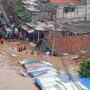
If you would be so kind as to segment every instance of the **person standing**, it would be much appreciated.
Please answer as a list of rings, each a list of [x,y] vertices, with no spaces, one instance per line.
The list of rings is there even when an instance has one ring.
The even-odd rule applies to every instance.
[[[5,43],[4,42],[4,38],[1,38],[0,41],[1,44]]]
[[[49,51],[47,52],[46,52],[43,58],[44,58],[44,61],[48,62],[50,53]]]

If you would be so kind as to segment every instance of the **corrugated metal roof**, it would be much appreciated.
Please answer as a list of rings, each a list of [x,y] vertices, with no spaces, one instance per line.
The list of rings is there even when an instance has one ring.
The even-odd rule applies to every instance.
[[[67,30],[75,34],[81,34],[90,33],[90,22],[77,22],[75,23],[75,22],[70,24],[68,23],[63,26],[66,28],[66,32]]]
[[[84,85],[90,90],[90,78],[79,78],[79,81]]]

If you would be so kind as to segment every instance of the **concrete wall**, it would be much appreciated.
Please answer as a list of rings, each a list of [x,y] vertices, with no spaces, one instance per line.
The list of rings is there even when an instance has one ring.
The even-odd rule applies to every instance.
[[[90,5],[90,0],[87,0],[87,5]]]
[[[90,5],[87,5],[87,20],[90,20]]]
[[[51,12],[47,11],[39,11],[41,12],[37,12],[36,14],[33,14],[34,18],[33,21],[36,21],[46,19],[51,19],[52,12],[50,11]]]
[[[71,5],[71,6],[71,7],[75,7],[75,11],[73,12],[71,12],[65,13],[63,8],[65,7],[69,7],[70,5],[60,5],[57,9],[57,11],[56,15],[58,20],[68,21],[66,20],[75,21],[79,21],[83,20],[81,21],[85,20],[85,16],[89,21],[90,19],[90,5],[86,6],[87,5]]]

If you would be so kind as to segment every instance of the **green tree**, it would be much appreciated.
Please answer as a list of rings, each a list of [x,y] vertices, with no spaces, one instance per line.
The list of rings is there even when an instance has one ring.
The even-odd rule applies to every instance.
[[[88,59],[84,59],[80,65],[80,69],[79,73],[81,77],[90,77],[90,58],[86,58]]]
[[[32,18],[32,15],[30,11],[25,10],[25,8],[23,6],[21,1],[17,0],[13,0],[13,6],[14,12],[17,17],[24,22],[31,22]]]

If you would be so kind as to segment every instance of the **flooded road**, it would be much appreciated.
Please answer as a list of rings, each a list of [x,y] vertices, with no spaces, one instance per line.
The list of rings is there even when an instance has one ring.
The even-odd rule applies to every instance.
[[[33,49],[29,44],[18,42],[8,42],[6,41],[2,46],[0,43],[0,90],[39,90],[34,83],[33,79],[30,77],[24,77],[18,74],[18,71],[22,68],[19,64],[18,61],[26,59],[32,59],[30,60],[38,59],[42,60],[43,59],[43,55],[32,55],[30,54],[32,49]],[[50,56],[49,61],[51,63],[55,66],[54,67],[60,71],[60,74],[65,74],[66,72],[64,67],[62,63],[62,61],[60,57],[54,57]],[[74,70],[78,67],[69,60],[73,57],[68,57],[70,58],[64,58],[66,61],[65,62],[68,68],[68,70],[70,70],[74,76],[77,76],[77,74]],[[17,47],[18,49],[18,44],[25,45],[27,49],[25,51],[19,52],[18,53]]]
[[[18,62],[19,58],[21,61],[21,56],[23,60],[25,58],[23,54],[25,52],[21,53],[18,53],[17,50],[11,48],[14,47],[16,47],[14,46],[18,43],[12,43],[14,44],[10,43],[4,43],[4,45],[0,45],[0,90],[39,90],[34,84],[34,82],[32,78],[28,77],[23,77],[18,74],[18,71],[20,68],[18,64]],[[17,55],[16,57],[11,55],[11,54],[15,54]],[[20,54],[22,55],[19,55]]]

